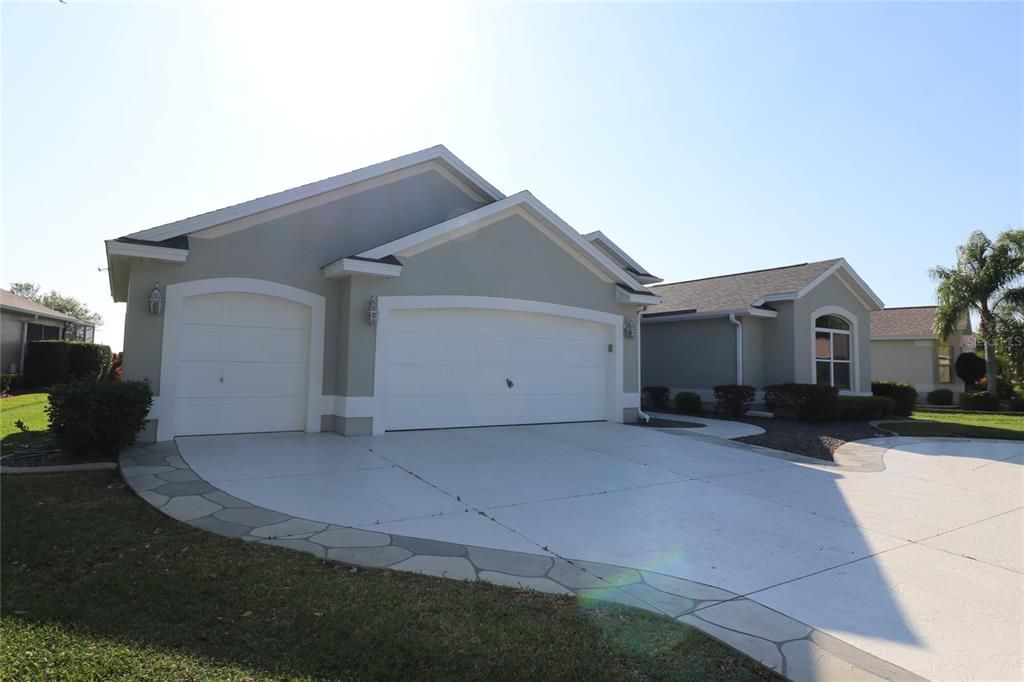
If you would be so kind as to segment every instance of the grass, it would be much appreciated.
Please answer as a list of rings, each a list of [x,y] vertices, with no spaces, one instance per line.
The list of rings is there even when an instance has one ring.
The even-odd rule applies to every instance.
[[[4,679],[332,679],[399,678],[451,679],[542,678],[719,680],[777,680],[773,672],[692,628],[653,614],[622,607],[579,603],[573,598],[385,570],[355,569],[284,549],[224,538],[174,522],[131,494],[108,471],[75,474],[4,476],[1,514],[0,553],[4,580],[0,624],[0,676]]]
[[[48,419],[44,409],[47,404],[47,394],[42,392],[10,396],[0,399],[0,451],[5,453],[15,445],[40,441],[48,438]],[[20,431],[14,424],[20,419],[28,429],[27,433]]]
[[[882,428],[907,436],[934,436],[1009,439],[1014,440],[1024,440],[1024,417],[1018,415],[984,414],[953,412],[916,412],[911,415],[910,422],[881,423]]]

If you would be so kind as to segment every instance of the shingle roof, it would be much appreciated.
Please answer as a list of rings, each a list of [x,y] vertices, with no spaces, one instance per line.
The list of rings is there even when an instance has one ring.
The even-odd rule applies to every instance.
[[[47,307],[3,289],[0,289],[0,308],[4,308],[54,319],[77,322],[78,320],[71,316]]]
[[[832,259],[810,263],[805,263],[769,269],[706,278],[688,281],[650,286],[654,293],[663,298],[663,303],[647,308],[646,315],[683,311],[700,313],[746,309],[759,299],[771,295],[795,294],[842,259]]]
[[[937,306],[919,306],[915,307],[889,308],[871,313],[871,338],[896,337],[928,337],[933,338],[937,335],[934,330]]]

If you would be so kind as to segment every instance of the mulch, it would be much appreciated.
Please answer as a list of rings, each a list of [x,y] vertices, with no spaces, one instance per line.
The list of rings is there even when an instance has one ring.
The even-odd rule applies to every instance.
[[[833,461],[833,452],[847,442],[890,435],[862,421],[840,421],[808,422],[784,418],[756,418],[746,417],[738,420],[758,426],[766,430],[764,434],[733,439],[738,441],[829,461]]]
[[[47,466],[54,466],[117,461],[115,456],[73,457],[60,450],[51,442],[47,440],[42,440],[37,442],[20,444],[9,447],[0,459],[0,463],[3,467],[24,468]]]

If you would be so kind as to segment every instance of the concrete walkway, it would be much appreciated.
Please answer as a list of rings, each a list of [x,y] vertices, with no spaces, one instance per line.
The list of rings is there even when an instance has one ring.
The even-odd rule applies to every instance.
[[[300,549],[341,561],[531,587],[629,603],[696,625],[795,679],[907,679],[1020,678],[1022,626],[1020,539],[1024,478],[1020,443],[877,439],[853,455],[857,469],[810,464],[730,442],[610,424],[570,425],[396,433],[364,438],[299,434],[182,438],[177,445],[162,444],[125,453],[121,468],[130,486],[169,515],[214,532]]]

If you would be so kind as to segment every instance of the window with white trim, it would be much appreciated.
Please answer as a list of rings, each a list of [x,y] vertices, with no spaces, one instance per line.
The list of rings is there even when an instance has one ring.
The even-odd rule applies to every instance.
[[[815,342],[814,346],[816,383],[830,385],[842,390],[850,390],[852,383],[852,340],[850,323],[842,317],[832,314],[819,316],[815,321]]]

